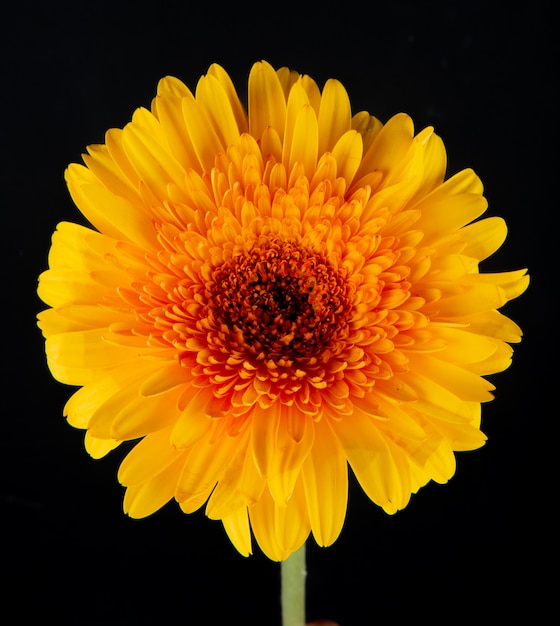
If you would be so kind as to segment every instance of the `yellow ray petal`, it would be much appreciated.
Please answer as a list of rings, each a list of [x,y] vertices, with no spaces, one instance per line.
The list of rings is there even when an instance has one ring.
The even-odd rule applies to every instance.
[[[160,472],[144,483],[128,487],[125,493],[123,505],[124,512],[134,518],[142,518],[150,515],[162,507],[173,498],[176,481],[184,461],[180,456]]]
[[[116,439],[127,440],[137,439],[175,423],[179,412],[177,402],[181,389],[175,388],[155,396],[135,398],[132,402],[125,404],[116,414],[111,424],[111,436]]]
[[[124,174],[112,158],[106,145],[91,145],[87,147],[88,153],[83,155],[83,160],[87,167],[109,191],[118,196],[126,199],[132,204],[137,205],[140,211],[145,211],[145,207],[142,207],[142,200],[138,190]]]
[[[456,318],[456,321],[468,324],[467,330],[472,333],[483,335],[511,343],[516,343],[520,341],[522,336],[522,331],[518,325],[500,312],[493,310],[468,315]]]
[[[105,298],[107,292],[101,288],[90,275],[86,274],[82,271],[64,268],[45,271],[39,277],[38,294],[42,301],[53,307],[59,307],[67,305],[87,305],[94,306]]]
[[[120,445],[121,441],[110,439],[100,439],[95,437],[88,431],[86,431],[84,439],[84,443],[86,450],[91,457],[98,460]]]
[[[111,237],[127,241],[131,241],[150,250],[156,246],[156,233],[151,220],[143,213],[139,212],[137,207],[126,200],[115,195],[105,188],[95,184],[85,184],[77,185],[73,177],[67,179],[70,192],[74,201],[90,222],[101,232]],[[67,171],[70,172],[71,165]]]
[[[180,457],[186,458],[184,451],[177,451],[170,443],[170,437],[171,427],[166,427],[145,437],[133,447],[123,460],[118,471],[118,481],[125,486],[139,485],[148,481]]]
[[[182,106],[183,114],[188,133],[203,172],[210,172],[214,164],[216,155],[221,152],[225,152],[227,146],[223,145],[204,109],[192,96],[182,98]]]
[[[408,115],[400,113],[394,116],[380,129],[363,159],[357,173],[357,177],[359,178],[373,171],[380,171],[386,178],[392,170],[400,167],[403,160],[408,153],[413,139],[414,127],[411,119]]]
[[[311,106],[307,104],[298,112],[293,129],[293,136],[290,144],[290,148],[288,170],[291,172],[296,163],[301,163],[308,180],[311,180],[317,164],[317,149],[318,135],[316,115]],[[288,127],[285,132],[288,133]]]
[[[291,90],[288,97],[286,108],[286,114],[284,135],[283,144],[283,163],[289,173],[291,169],[290,159],[292,143],[298,140],[298,136],[295,133],[296,122],[301,111],[307,106],[309,107],[309,101],[306,93],[301,84],[297,83]],[[299,139],[301,143],[301,136]]]
[[[359,167],[362,157],[362,151],[363,147],[361,135],[356,131],[350,130],[339,138],[332,150],[332,153],[336,160],[337,166],[337,175],[344,178],[349,188]]]
[[[182,98],[172,93],[168,93],[156,97],[157,114],[163,132],[169,145],[171,152],[179,164],[187,171],[191,168],[198,168],[200,163],[187,129],[183,112]],[[190,99],[194,98],[191,93],[187,92]]]
[[[466,193],[455,196],[449,196],[435,192],[414,206],[422,212],[416,226],[424,232],[424,244],[428,245],[443,236],[447,236],[479,217],[487,209],[487,201],[482,195]]]
[[[214,129],[221,141],[222,145],[226,147],[239,141],[240,133],[236,118],[226,91],[218,79],[209,74],[200,78],[197,86],[195,96],[197,101],[201,104],[210,120],[212,120]]]
[[[122,137],[123,147],[132,165],[143,182],[153,194],[157,198],[162,202],[167,198],[167,187],[172,181],[180,188],[184,188],[184,169],[173,156],[161,125],[154,115],[145,109],[138,109],[134,114],[131,122],[124,127]]]
[[[458,364],[472,363],[485,360],[493,354],[497,348],[496,342],[487,337],[469,332],[467,328],[455,327],[441,325],[434,323],[431,327],[433,333],[445,342],[445,347],[441,350],[437,352],[436,358]]]
[[[318,117],[319,139],[319,155],[332,150],[342,136],[351,129],[351,110],[350,101],[346,90],[338,80],[332,79],[328,79],[325,84],[321,95],[321,99]]]
[[[439,384],[433,380],[425,377],[419,372],[415,370],[410,371],[402,376],[416,392],[418,397],[413,406],[414,409],[441,420],[459,424],[470,423],[473,419],[473,415],[474,403],[470,403],[461,399],[444,386]]]
[[[312,531],[315,539],[320,546],[327,546],[334,542],[340,533],[345,518],[348,492],[348,473],[345,455],[340,445],[324,420],[320,420],[315,426],[315,438],[313,446],[303,465],[302,474],[307,507]]]
[[[209,500],[206,509],[206,515],[213,519],[221,519],[233,514],[241,508],[251,506],[257,502],[265,488],[266,482],[258,472],[249,446],[250,438],[244,435],[238,438],[239,442],[235,452],[235,456],[220,479]]]
[[[393,508],[401,505],[406,487],[402,483],[406,478],[406,472],[399,468],[386,439],[371,419],[357,410],[353,416],[336,421],[330,421],[329,424],[338,438],[343,448],[349,463],[358,481],[370,499],[386,510],[394,512]]]
[[[259,139],[262,135],[266,127],[271,126],[275,129],[281,140],[283,140],[286,111],[286,102],[284,94],[279,78],[271,65],[263,61],[259,63],[254,64],[249,74],[248,91],[249,128],[252,136]]]
[[[274,447],[268,473],[268,484],[273,498],[277,505],[287,504],[292,495],[295,484],[301,472],[302,466],[313,445],[314,439],[314,426],[311,418],[301,415],[296,407],[283,406],[281,411],[276,438],[273,443]],[[290,428],[289,421],[297,421],[299,432],[296,440]]]
[[[270,473],[276,446],[277,434],[280,422],[281,414],[280,408],[276,406],[272,406],[269,410],[264,410],[258,409],[254,411],[252,419],[251,430],[251,447],[257,468],[261,474],[267,479]]]
[[[225,70],[219,64],[212,64],[208,70],[208,75],[212,76],[217,79],[226,93],[236,120],[236,123],[240,133],[248,132],[248,122],[246,113],[235,89],[233,82]]]
[[[461,238],[466,244],[462,251],[464,255],[481,260],[485,259],[496,251],[502,244],[506,238],[507,228],[505,221],[499,217],[489,217],[477,221],[462,228],[460,232]]]
[[[240,440],[236,437],[230,437],[224,434],[211,443],[214,430],[221,426],[213,421],[211,429],[190,448],[189,455],[178,481],[175,496],[179,502],[186,500],[206,492],[215,486],[232,460]]]
[[[358,131],[362,137],[363,141],[363,150],[364,154],[368,151],[373,141],[383,126],[380,120],[365,111],[362,111],[355,114],[352,119],[351,128]]]
[[[251,535],[247,507],[242,507],[235,512],[221,519],[225,530],[229,538],[238,551],[244,556],[248,556],[252,554]]]
[[[300,548],[305,542],[310,532],[310,526],[307,508],[303,486],[301,478],[296,483],[292,496],[286,506],[275,503],[275,529],[281,548],[289,554]]]
[[[504,290],[498,286],[484,282],[462,281],[456,285],[438,300],[424,310],[428,313],[429,309],[433,309],[432,319],[446,321],[453,318],[471,315],[502,307],[507,301],[507,296]],[[437,289],[439,285],[435,283],[431,285]]]
[[[135,381],[141,381],[159,365],[149,361],[139,361],[132,368],[127,364],[120,367],[111,368],[105,375],[100,376],[74,393],[67,402],[63,412],[72,426],[79,428],[87,428],[90,420],[95,411],[123,388]]]
[[[409,354],[409,366],[412,371],[421,372],[422,376],[433,381],[439,386],[444,387],[461,400],[469,402],[484,402],[494,399],[490,392],[495,389],[495,386],[483,378],[463,368],[448,361],[444,361],[437,358],[437,353],[427,354],[414,352]]]

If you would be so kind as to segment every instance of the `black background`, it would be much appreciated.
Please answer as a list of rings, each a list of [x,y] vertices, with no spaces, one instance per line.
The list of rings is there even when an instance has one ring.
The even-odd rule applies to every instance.
[[[558,201],[551,195],[557,172],[556,123],[553,89],[558,77],[551,2],[537,0],[519,5],[492,1],[444,2],[293,3],[107,2],[20,2],[5,3],[0,28],[2,97],[1,162],[3,357],[0,361],[3,395],[1,427],[2,621],[8,624],[49,623],[82,626],[209,624],[279,625],[279,567],[258,552],[247,560],[234,551],[220,524],[204,518],[203,511],[186,517],[173,503],[146,520],[131,520],[122,514],[122,491],[115,474],[123,454],[119,449],[102,461],[92,461],[83,450],[83,434],[64,423],[61,409],[72,390],[54,382],[45,366],[42,338],[35,326],[35,314],[43,307],[35,295],[37,275],[45,268],[51,233],[60,219],[81,220],[69,198],[61,175],[68,162],[78,161],[86,144],[102,142],[105,129],[124,126],[137,106],[149,106],[159,77],[175,74],[191,87],[212,62],[222,63],[242,93],[251,64],[261,58],[311,75],[321,86],[329,76],[340,79],[349,92],[354,111],[367,109],[384,121],[401,110],[413,116],[418,130],[431,124],[443,138],[449,154],[449,174],[471,165],[482,178],[490,205],[488,215],[503,215],[511,230],[505,245],[482,269],[499,271],[529,266],[533,279],[528,292],[504,310],[525,329],[524,343],[517,347],[512,368],[492,379],[497,385],[495,401],[483,407],[483,427],[490,440],[481,451],[459,454],[457,474],[447,486],[429,485],[413,498],[407,509],[389,518],[352,485],[347,520],[339,540],[326,550],[309,543],[308,619],[327,617],[348,626],[421,618],[437,624],[487,617],[504,623],[530,609],[533,623],[543,623],[550,597],[557,543],[551,532],[556,502],[554,435],[559,412],[554,400],[557,346],[554,256],[559,250],[554,230]]]

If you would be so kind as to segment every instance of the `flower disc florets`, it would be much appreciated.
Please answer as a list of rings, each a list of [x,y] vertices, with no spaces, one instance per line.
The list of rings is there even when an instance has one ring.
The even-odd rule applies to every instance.
[[[350,289],[343,276],[332,267],[324,256],[304,248],[296,242],[284,240],[278,236],[256,240],[247,252],[234,257],[215,270],[211,282],[207,284],[209,308],[214,323],[224,336],[223,352],[254,357],[258,360],[289,362],[303,366],[311,362],[322,361],[325,351],[332,352],[348,334],[347,319],[351,311]]]

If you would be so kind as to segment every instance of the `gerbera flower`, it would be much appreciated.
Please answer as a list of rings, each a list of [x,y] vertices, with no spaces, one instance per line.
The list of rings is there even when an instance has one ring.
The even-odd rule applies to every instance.
[[[48,270],[40,276],[39,295],[50,308],[39,314],[50,370],[57,380],[80,387],[64,407],[70,425],[85,429],[86,450],[97,459],[127,440],[139,440],[122,462],[118,478],[125,487],[124,510],[133,517],[148,516],[174,498],[186,514],[203,507],[210,518],[221,520],[234,546],[244,555],[251,553],[251,529],[264,554],[281,561],[303,544],[310,532],[322,547],[331,544],[340,533],[347,507],[348,464],[370,499],[391,514],[406,506],[411,494],[431,480],[444,483],[455,473],[455,451],[478,449],[486,439],[480,428],[481,403],[492,399],[493,385],[482,376],[506,369],[512,357],[509,343],[521,340],[520,328],[497,310],[527,288],[526,272],[479,273],[479,264],[503,243],[507,226],[498,216],[476,221],[487,208],[480,179],[468,168],[445,180],[446,155],[443,143],[430,127],[415,135],[411,118],[401,113],[384,124],[364,111],[352,116],[348,94],[339,82],[330,79],[321,91],[311,78],[260,61],[249,74],[247,113],[224,69],[213,64],[192,91],[171,76],[161,80],[151,110],[138,109],[123,130],[109,129],[103,145],[89,146],[84,165],[70,164],[65,176],[72,198],[94,229],[61,222],[53,237]]]

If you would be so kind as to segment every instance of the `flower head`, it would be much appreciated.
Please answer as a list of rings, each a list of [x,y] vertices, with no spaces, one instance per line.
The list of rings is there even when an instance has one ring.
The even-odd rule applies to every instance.
[[[249,74],[247,114],[225,70],[214,64],[192,92],[175,77],[162,79],[150,111],[140,108],[123,130],[109,129],[103,145],[89,146],[83,165],[71,164],[65,175],[72,198],[95,229],[62,222],[54,233],[48,270],[40,276],[39,295],[49,307],[39,315],[50,370],[57,380],[80,387],[64,407],[70,425],[85,429],[89,454],[99,458],[126,440],[139,440],[122,462],[118,478],[126,488],[124,508],[133,518],[150,515],[174,497],[187,514],[204,506],[208,517],[221,520],[234,545],[243,555],[251,552],[251,529],[261,549],[272,559],[283,560],[312,534],[320,545],[330,545],[339,535],[346,513],[349,465],[366,494],[389,514],[405,507],[411,494],[431,480],[445,482],[455,473],[455,451],[477,449],[486,439],[480,428],[480,404],[491,399],[493,387],[483,376],[507,368],[521,329],[497,310],[527,288],[526,272],[479,273],[479,263],[503,244],[506,223],[497,216],[475,221],[487,208],[479,178],[469,168],[445,180],[446,154],[441,140],[430,127],[415,135],[411,118],[399,113],[384,125],[365,111],[352,116],[348,95],[340,83],[330,79],[321,91],[311,78],[261,62]]]

